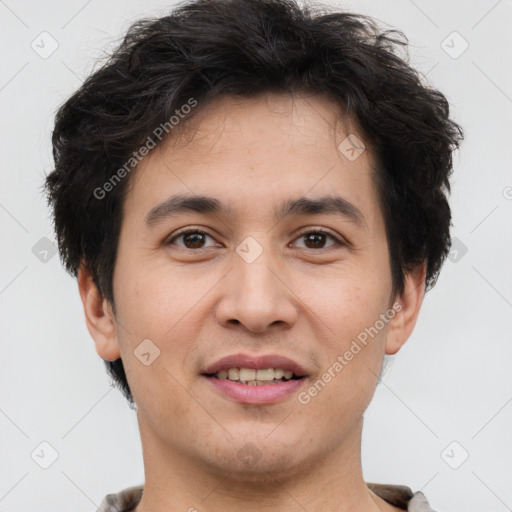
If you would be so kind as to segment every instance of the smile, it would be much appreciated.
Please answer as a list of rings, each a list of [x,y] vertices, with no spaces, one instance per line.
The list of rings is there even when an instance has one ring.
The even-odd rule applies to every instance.
[[[257,405],[261,405],[275,403],[290,397],[293,393],[297,393],[307,379],[305,377],[287,380],[278,380],[272,383],[259,381],[250,381],[246,382],[232,381],[228,379],[220,379],[215,376],[203,376],[213,388],[216,393],[220,394],[223,398],[227,398],[240,403]]]
[[[258,369],[248,368],[231,368],[227,370],[222,370],[213,375],[219,379],[225,379],[236,382],[249,385],[256,385],[275,384],[299,378],[292,371],[279,368]]]

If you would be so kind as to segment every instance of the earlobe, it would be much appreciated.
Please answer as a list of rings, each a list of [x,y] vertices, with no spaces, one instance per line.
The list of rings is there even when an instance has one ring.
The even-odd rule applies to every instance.
[[[79,269],[77,278],[81,300],[83,305],[87,328],[95,343],[96,349],[101,358],[107,361],[112,361],[120,358],[120,352],[115,321],[111,306],[98,289],[88,268],[81,264]]]
[[[385,352],[388,356],[397,353],[410,336],[416,323],[424,296],[425,290],[426,262],[424,263],[405,275],[405,284],[403,293],[397,298],[393,307],[396,312],[393,318],[388,325],[388,329]]]

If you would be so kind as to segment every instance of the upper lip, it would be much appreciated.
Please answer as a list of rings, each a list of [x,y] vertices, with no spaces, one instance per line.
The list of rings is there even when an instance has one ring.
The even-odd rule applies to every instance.
[[[300,364],[284,356],[275,354],[257,355],[239,353],[227,356],[220,359],[206,368],[203,374],[214,374],[222,370],[227,370],[231,368],[265,369],[272,368],[278,368],[291,371],[298,377],[306,376],[307,372]]]

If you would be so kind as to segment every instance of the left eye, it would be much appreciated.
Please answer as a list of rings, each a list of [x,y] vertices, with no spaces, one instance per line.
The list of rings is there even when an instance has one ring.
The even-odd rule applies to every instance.
[[[299,248],[314,249],[323,249],[326,238],[334,239],[334,243],[327,247],[344,244],[333,235],[323,230],[317,229],[304,232],[298,236],[296,240],[304,239],[307,247],[301,247]],[[169,240],[168,244],[175,243],[176,240],[182,239],[185,246],[177,245],[186,249],[202,249],[207,237],[213,240],[211,236],[204,232],[196,229],[191,229],[178,234]],[[308,247],[307,244],[313,245]]]
[[[206,233],[196,229],[189,229],[191,230],[184,231],[169,240],[168,244],[174,243],[174,241],[182,238],[186,246],[183,248],[188,249],[201,249],[201,243],[203,243],[206,237],[213,239],[211,236]]]
[[[322,249],[326,247],[318,247],[318,244],[324,245],[326,238],[331,238],[335,243],[328,247],[335,245],[344,245],[335,236],[323,230],[319,229],[314,229],[303,233],[298,236],[297,240],[303,239],[308,242],[314,245],[313,247],[306,247],[306,249]]]

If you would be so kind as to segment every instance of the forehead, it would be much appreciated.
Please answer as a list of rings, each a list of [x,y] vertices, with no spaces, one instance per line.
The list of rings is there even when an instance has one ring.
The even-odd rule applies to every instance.
[[[300,93],[288,94],[271,92],[251,97],[246,97],[223,95],[210,100],[204,105],[199,104],[189,119],[185,118],[178,128],[160,148],[176,150],[183,150],[183,155],[190,159],[201,149],[208,152],[210,156],[226,152],[228,145],[235,141],[248,149],[256,149],[264,142],[266,147],[270,149],[274,146],[285,149],[282,145],[286,139],[288,147],[298,140],[304,148],[312,149],[320,141],[330,140],[335,143],[343,134],[343,139],[349,134],[357,134],[362,138],[361,131],[356,120],[345,115],[342,107],[324,95]]]
[[[368,146],[363,150],[364,138],[354,121],[343,116],[342,108],[324,96],[288,95],[275,93],[249,98],[227,96],[219,97],[204,106],[198,105],[198,110],[190,120],[184,119],[180,127],[143,159],[132,178],[131,189],[126,200],[132,206],[144,204],[145,212],[139,212],[145,216],[153,206],[175,193],[223,198],[233,212],[253,207],[261,212],[265,204],[285,198],[289,200],[307,195],[311,198],[342,194],[358,205],[367,217],[376,199],[376,191],[371,175],[373,158]]]

